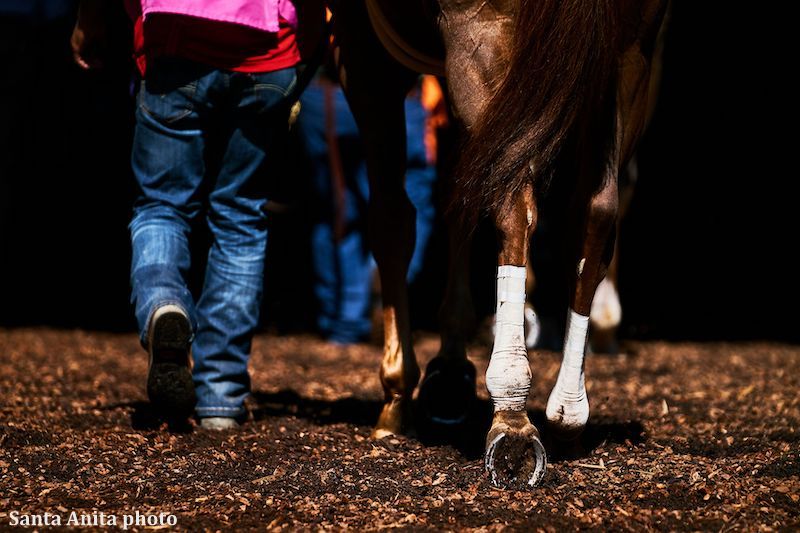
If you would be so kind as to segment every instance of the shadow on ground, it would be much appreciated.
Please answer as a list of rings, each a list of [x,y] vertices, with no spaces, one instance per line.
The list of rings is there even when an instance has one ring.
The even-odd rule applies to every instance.
[[[307,398],[290,389],[284,389],[275,393],[257,392],[252,395],[255,406],[251,412],[255,421],[271,417],[293,416],[309,420],[319,425],[328,425],[342,423],[370,427],[377,420],[383,405],[381,401],[354,397],[348,397],[331,401]],[[643,425],[639,421],[591,420],[580,439],[574,443],[565,443],[548,438],[545,414],[543,410],[530,410],[528,414],[533,422],[540,430],[547,447],[550,461],[570,460],[590,455],[594,449],[607,443],[624,444],[638,444],[647,440]],[[488,400],[476,400],[470,416],[462,424],[446,425],[430,423],[421,414],[420,404],[416,401],[414,409],[417,432],[411,435],[427,446],[451,446],[459,451],[468,461],[482,457],[485,445],[485,437],[491,425],[492,407]]]
[[[251,398],[251,413],[253,421],[261,421],[272,418],[293,417],[307,420],[319,425],[347,424],[357,426],[372,426],[378,418],[383,404],[381,401],[350,396],[332,401],[305,397],[290,389],[284,389],[277,392],[254,392]],[[528,410],[529,418],[539,430],[548,452],[548,461],[553,462],[567,461],[589,456],[597,448],[609,444],[635,445],[645,442],[647,438],[644,427],[639,421],[620,421],[612,419],[590,420],[584,432],[576,442],[565,442],[553,438],[548,433],[544,410]],[[490,401],[479,399],[474,401],[470,415],[463,423],[448,425],[432,423],[423,415],[418,401],[414,401],[414,416],[416,429],[409,437],[418,439],[424,446],[451,446],[460,452],[466,460],[476,460],[483,456],[485,445],[485,437],[491,425],[492,411]],[[133,429],[141,431],[154,431],[165,427],[170,433],[181,434],[193,433],[194,427],[188,420],[175,420],[163,416],[146,400],[111,404],[103,407],[106,412],[121,408],[130,409],[130,422]]]
[[[113,411],[117,409],[131,409],[130,422],[133,429],[141,431],[153,431],[161,429],[166,422],[167,425],[166,430],[171,433],[182,434],[188,434],[194,432],[194,426],[186,419],[176,419],[165,416],[161,413],[148,401],[137,401],[114,403],[99,408],[104,411]]]

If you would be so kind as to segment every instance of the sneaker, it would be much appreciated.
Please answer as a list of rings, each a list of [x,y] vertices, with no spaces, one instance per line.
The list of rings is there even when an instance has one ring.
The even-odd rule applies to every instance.
[[[184,418],[192,414],[196,401],[196,397],[191,373],[190,352],[192,329],[189,317],[183,309],[176,305],[170,304],[159,307],[152,316],[148,330],[148,349],[150,357],[147,384],[147,391],[150,401],[162,414],[172,418]]]
[[[207,417],[200,419],[200,425],[203,429],[220,431],[223,430],[238,429],[240,426],[236,419],[229,417]]]

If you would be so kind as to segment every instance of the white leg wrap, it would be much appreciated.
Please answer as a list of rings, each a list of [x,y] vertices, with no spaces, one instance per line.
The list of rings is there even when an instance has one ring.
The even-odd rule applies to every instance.
[[[593,327],[601,329],[609,329],[617,327],[621,323],[622,311],[619,296],[614,283],[605,278],[600,283],[595,293],[590,311],[591,323]]]
[[[589,318],[570,310],[568,317],[563,359],[556,384],[552,391],[547,404],[546,413],[548,421],[567,430],[578,430],[584,427],[588,419],[589,413],[589,406],[585,388],[584,369],[584,358],[587,341]]]
[[[486,374],[486,383],[496,411],[507,410],[521,411],[525,409],[531,382],[531,374],[525,342],[524,324],[525,285],[526,268],[510,265],[498,266],[497,285],[497,302],[495,340],[490,362]]]

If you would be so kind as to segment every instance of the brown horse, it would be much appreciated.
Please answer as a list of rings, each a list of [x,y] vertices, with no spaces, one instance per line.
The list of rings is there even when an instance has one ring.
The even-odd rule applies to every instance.
[[[537,484],[545,473],[546,453],[525,409],[531,378],[522,325],[529,243],[537,222],[537,206],[552,180],[568,181],[573,194],[569,214],[572,221],[570,309],[561,371],[547,404],[546,414],[552,433],[566,439],[577,437],[587,422],[589,411],[582,371],[592,299],[613,255],[618,204],[618,174],[630,158],[646,122],[649,80],[655,45],[668,0],[410,0],[342,0],[334,5],[335,56],[343,85],[364,139],[370,185],[369,228],[383,288],[385,343],[381,375],[386,401],[372,436],[379,438],[411,429],[410,404],[420,376],[411,341],[405,278],[414,243],[414,210],[404,190],[405,141],[403,99],[420,71],[442,75],[462,139],[454,173],[449,221],[451,258],[447,295],[442,310],[442,348],[426,371],[426,383],[453,381],[452,376],[475,376],[466,358],[465,341],[475,321],[466,282],[470,227],[483,215],[494,222],[499,236],[496,337],[486,379],[495,414],[487,439],[485,465],[495,485]]]

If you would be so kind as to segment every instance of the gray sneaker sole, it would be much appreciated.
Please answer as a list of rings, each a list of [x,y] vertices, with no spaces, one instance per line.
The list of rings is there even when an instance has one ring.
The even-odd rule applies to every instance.
[[[225,417],[208,417],[200,419],[200,424],[203,429],[212,430],[231,430],[240,428],[240,424],[233,418]]]

